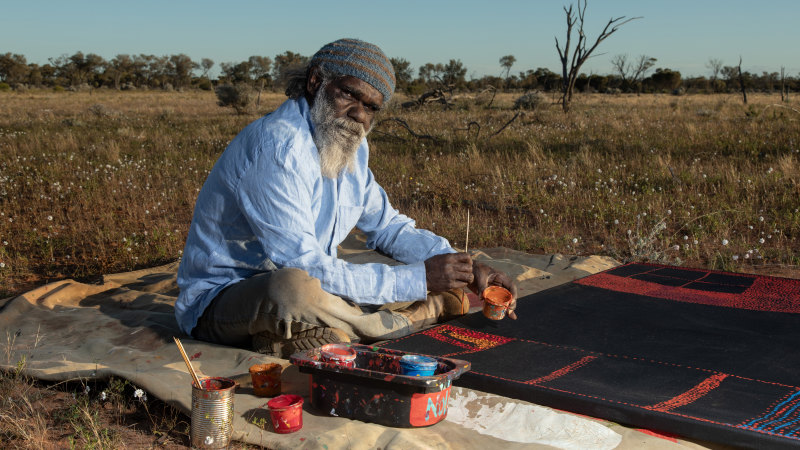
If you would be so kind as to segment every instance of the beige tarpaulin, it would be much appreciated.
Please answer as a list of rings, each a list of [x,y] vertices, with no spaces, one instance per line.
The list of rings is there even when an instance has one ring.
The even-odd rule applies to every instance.
[[[664,439],[612,423],[566,413],[520,401],[456,387],[452,392],[447,420],[428,428],[400,429],[330,416],[314,410],[310,404],[308,378],[288,362],[244,350],[196,341],[180,333],[173,315],[173,305],[178,292],[176,280],[177,263],[150,269],[105,276],[102,284],[90,285],[68,280],[48,284],[15,298],[0,301],[0,333],[6,346],[0,366],[4,369],[14,368],[23,359],[26,374],[44,380],[123,378],[188,414],[191,407],[190,375],[171,337],[179,336],[196,369],[204,375],[234,378],[239,382],[234,401],[234,439],[271,448],[398,448],[402,449],[423,448],[701,448],[693,442]],[[522,296],[615,266],[618,262],[604,257],[567,257],[560,255],[533,255],[501,248],[476,251],[476,257],[516,278]],[[253,396],[248,371],[252,364],[279,361],[283,366],[283,392],[304,396],[304,427],[295,434],[281,435],[255,425],[267,417],[266,399]],[[353,234],[341,247],[340,256],[352,262],[383,261],[389,260],[363,247],[363,236]]]

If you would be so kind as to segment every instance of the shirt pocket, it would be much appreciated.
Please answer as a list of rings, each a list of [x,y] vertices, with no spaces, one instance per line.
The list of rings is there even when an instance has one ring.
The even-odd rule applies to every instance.
[[[364,210],[364,207],[358,206],[354,206],[340,205],[337,212],[337,216],[334,228],[334,232],[332,246],[334,248],[340,244],[357,224]]]

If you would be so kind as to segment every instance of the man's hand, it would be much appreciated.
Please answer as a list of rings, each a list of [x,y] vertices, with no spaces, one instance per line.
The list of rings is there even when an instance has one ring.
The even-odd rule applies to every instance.
[[[449,254],[442,254],[434,256],[424,262],[426,270],[427,289],[432,292],[441,292],[459,288],[463,288],[473,282],[474,275],[472,258],[466,253],[453,253]]]
[[[474,281],[468,286],[472,291],[479,295],[487,286],[492,285],[502,286],[511,292],[513,299],[512,303],[508,308],[508,316],[514,320],[518,319],[514,311],[516,307],[517,291],[516,285],[513,282],[505,273],[497,271],[489,266],[485,264],[475,261],[472,266],[473,268]]]

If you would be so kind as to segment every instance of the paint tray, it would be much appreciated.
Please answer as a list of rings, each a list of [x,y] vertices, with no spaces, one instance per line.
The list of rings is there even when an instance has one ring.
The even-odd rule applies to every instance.
[[[445,418],[452,381],[458,378],[471,367],[469,362],[450,358],[434,357],[438,363],[433,376],[407,376],[401,374],[400,359],[410,353],[358,344],[344,344],[356,351],[355,366],[351,367],[322,359],[320,348],[313,349],[293,354],[290,359],[302,372],[311,374],[311,405],[317,409],[331,415],[396,427],[422,427],[436,424]]]

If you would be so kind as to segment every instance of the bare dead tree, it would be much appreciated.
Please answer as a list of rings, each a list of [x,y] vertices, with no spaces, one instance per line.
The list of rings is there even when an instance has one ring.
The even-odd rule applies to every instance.
[[[577,17],[571,3],[568,9],[565,5],[564,10],[566,14],[567,30],[566,40],[563,51],[556,36],[556,46],[562,65],[562,94],[561,98],[562,108],[565,113],[569,111],[574,86],[581,67],[592,54],[600,43],[618,30],[623,25],[640,17],[625,19],[625,16],[610,19],[592,46],[587,48],[587,38],[584,32],[585,14],[587,0],[577,0]],[[578,24],[578,41],[573,51],[571,48],[571,43],[573,27]]]
[[[710,81],[714,92],[718,91],[717,90],[717,83],[718,77],[723,67],[723,63],[721,59],[715,58],[709,58],[708,62],[706,63],[706,67],[711,70],[711,74]]]
[[[619,73],[624,84],[636,89],[637,95],[641,95],[641,84],[647,71],[654,66],[657,59],[646,55],[640,55],[637,60],[628,62],[627,55],[618,55],[611,60],[613,68]]]
[[[738,68],[738,78],[743,98],[743,102],[746,106],[747,102],[747,99],[745,86],[743,73],[741,68],[742,60],[741,56],[740,56]]]

